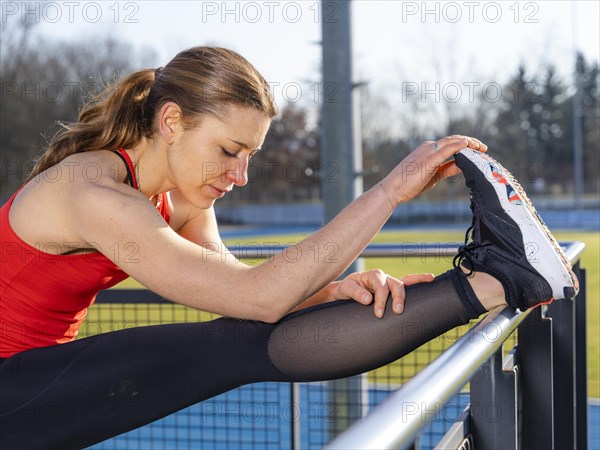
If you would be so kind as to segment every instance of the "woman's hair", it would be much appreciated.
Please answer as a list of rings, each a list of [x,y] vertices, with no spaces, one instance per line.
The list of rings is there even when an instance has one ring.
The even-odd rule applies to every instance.
[[[77,153],[107,149],[132,148],[144,137],[151,138],[154,133],[154,118],[161,107],[167,102],[174,102],[181,108],[184,127],[191,128],[205,115],[223,118],[228,107],[234,105],[255,108],[271,118],[277,114],[277,109],[266,81],[248,61],[236,52],[219,47],[195,47],[178,53],[165,67],[138,71],[109,87],[84,105],[76,122],[62,127],[51,140],[45,152],[36,163],[27,181],[71,155]]]

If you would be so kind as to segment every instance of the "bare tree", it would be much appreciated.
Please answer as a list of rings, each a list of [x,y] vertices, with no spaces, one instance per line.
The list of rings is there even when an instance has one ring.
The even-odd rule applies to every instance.
[[[86,40],[75,42],[59,42],[35,33],[35,23],[24,21],[15,16],[3,22],[0,47],[0,75],[2,79],[2,94],[0,108],[0,130],[1,170],[0,196],[3,201],[24,181],[33,165],[33,160],[39,155],[58,128],[58,122],[71,122],[76,120],[80,109],[88,94],[93,93],[107,84],[116,81],[123,75],[145,65],[150,66],[157,56],[145,53],[143,58],[136,56],[136,51],[128,44],[109,37],[99,40]]]

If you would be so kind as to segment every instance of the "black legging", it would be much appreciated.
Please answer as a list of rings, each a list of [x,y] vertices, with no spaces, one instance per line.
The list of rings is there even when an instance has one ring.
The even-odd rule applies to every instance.
[[[409,286],[403,315],[392,313],[390,300],[383,320],[375,318],[371,307],[352,301],[338,301],[310,308],[291,314],[275,324],[222,318],[208,322],[149,326],[106,333],[60,345],[21,352],[5,360],[0,367],[0,446],[3,450],[16,449],[83,448],[144,425],[184,408],[245,384],[268,381],[315,381],[351,376],[385,365],[410,352],[429,340],[476,317],[484,311],[465,281],[454,269],[439,277],[433,282]]]

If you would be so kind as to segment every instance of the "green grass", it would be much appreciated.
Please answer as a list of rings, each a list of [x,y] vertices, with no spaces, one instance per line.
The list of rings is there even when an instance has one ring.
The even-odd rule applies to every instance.
[[[600,232],[556,232],[555,235],[559,241],[582,241],[587,245],[582,257],[581,266],[587,270],[588,392],[591,397],[600,397]],[[206,320],[215,316],[210,314],[190,310],[178,305],[151,305],[140,312],[140,306],[125,306],[116,312],[113,306],[98,305],[90,310],[88,323],[109,323],[103,327],[115,328],[131,323],[142,325],[160,322],[172,322],[194,320]],[[369,378],[373,382],[396,384],[405,382],[455,341],[469,327],[465,326],[450,332],[426,344],[416,351],[394,363],[370,373]],[[380,268],[389,274],[398,277],[410,273],[432,272],[438,274],[451,267],[451,258],[434,257],[426,258],[407,258],[399,260],[392,258],[365,258],[365,269]],[[411,243],[462,242],[465,233],[436,231],[416,232],[397,231],[399,232],[381,232],[373,242]],[[261,242],[287,244],[297,242],[306,236],[298,234],[266,236],[227,240],[226,245],[233,246]],[[121,288],[137,288],[141,286],[131,279],[119,284]],[[259,261],[248,261],[254,265]],[[84,328],[82,335],[88,335]]]

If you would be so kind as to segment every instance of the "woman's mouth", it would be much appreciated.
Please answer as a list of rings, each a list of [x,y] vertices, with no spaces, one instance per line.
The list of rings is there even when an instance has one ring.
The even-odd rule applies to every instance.
[[[215,186],[209,185],[208,186],[208,187],[214,197],[218,198],[222,198],[227,192],[230,192],[228,190],[216,188]]]

